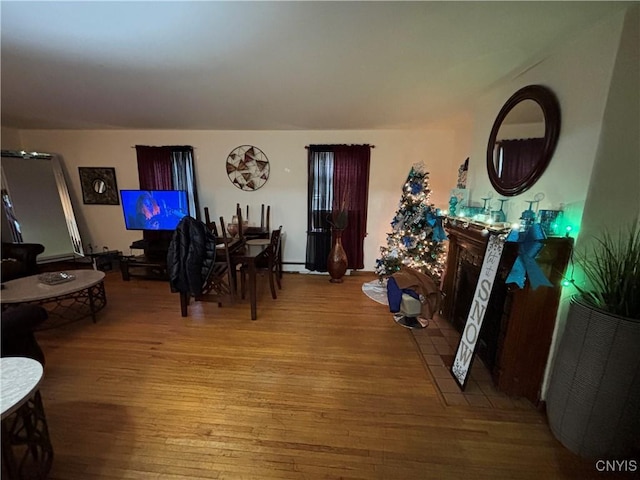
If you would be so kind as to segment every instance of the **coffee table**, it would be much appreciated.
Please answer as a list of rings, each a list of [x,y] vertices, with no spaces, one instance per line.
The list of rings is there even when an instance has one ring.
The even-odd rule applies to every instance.
[[[104,286],[105,273],[101,271],[85,269],[87,270],[71,270],[65,272],[74,276],[74,280],[54,285],[48,285],[40,282],[38,274],[5,282],[0,295],[0,302],[3,310],[10,306],[28,303],[41,305],[47,309],[49,313],[70,321],[77,320],[90,316],[95,324],[96,320],[96,313],[104,308],[107,302]]]

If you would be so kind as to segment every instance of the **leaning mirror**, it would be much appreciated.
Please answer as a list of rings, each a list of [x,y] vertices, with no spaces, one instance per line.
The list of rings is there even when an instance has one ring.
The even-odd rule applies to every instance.
[[[56,155],[33,152],[32,153],[2,150],[2,213],[1,217],[2,231],[2,240],[8,242],[41,243],[46,249],[38,258],[38,262],[47,262],[83,256],[83,248],[62,168]]]
[[[497,192],[505,196],[512,196],[520,194],[532,187],[547,168],[556,147],[560,129],[560,111],[559,104],[554,94],[548,88],[538,85],[530,85],[519,90],[509,98],[498,114],[491,131],[487,147],[487,169],[490,181]]]

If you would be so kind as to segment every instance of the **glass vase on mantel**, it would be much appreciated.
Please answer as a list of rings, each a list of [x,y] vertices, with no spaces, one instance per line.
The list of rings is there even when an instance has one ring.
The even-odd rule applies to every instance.
[[[335,283],[342,283],[343,281],[342,277],[345,275],[347,268],[347,256],[342,244],[342,240],[341,239],[343,230],[339,229],[332,229],[333,239],[333,245],[327,261],[327,269],[331,277],[330,282]]]

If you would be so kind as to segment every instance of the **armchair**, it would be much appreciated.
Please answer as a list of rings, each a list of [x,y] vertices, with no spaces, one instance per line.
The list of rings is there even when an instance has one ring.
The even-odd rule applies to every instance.
[[[2,282],[35,274],[38,274],[37,256],[45,251],[45,246],[35,243],[16,243],[2,242],[1,251],[2,261],[1,278]]]

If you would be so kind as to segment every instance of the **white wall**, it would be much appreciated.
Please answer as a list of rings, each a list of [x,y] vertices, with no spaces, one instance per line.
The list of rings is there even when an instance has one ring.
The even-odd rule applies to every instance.
[[[582,222],[582,234],[578,243],[588,240],[591,235],[596,234],[604,228],[615,228],[619,225],[625,225],[638,218],[640,211],[640,6],[636,5],[626,16],[604,114],[599,146],[597,151]]]
[[[425,131],[106,131],[73,131],[61,130],[21,131],[23,145],[28,149],[61,154],[84,245],[91,244],[130,253],[129,244],[142,237],[140,232],[126,231],[120,206],[83,205],[77,166],[115,167],[118,189],[136,189],[138,185],[135,145],[191,145],[195,148],[196,171],[201,208],[208,206],[213,219],[222,215],[230,221],[237,203],[250,205],[250,218],[259,221],[260,204],[271,204],[271,223],[275,226],[282,224],[286,235],[284,262],[304,263],[306,243],[307,151],[304,147],[309,144],[337,143],[372,144],[368,221],[368,236],[365,240],[364,258],[366,270],[373,270],[381,245],[385,245],[390,222],[398,206],[402,186],[412,164],[423,160],[431,173],[432,202],[443,207],[447,205],[449,189],[455,186],[455,177],[452,173],[463,160],[456,150],[454,130],[450,128]],[[226,175],[225,164],[227,156],[233,148],[245,144],[257,145],[269,158],[271,173],[266,185],[254,192],[244,192],[233,186]]]
[[[567,206],[574,223],[579,224],[597,150],[605,105],[619,38],[621,32],[622,14],[616,14],[557,50],[554,54],[511,81],[497,87],[478,101],[474,114],[475,126],[472,142],[470,168],[468,176],[472,200],[481,203],[480,198],[490,191],[496,199],[499,195],[493,190],[486,172],[486,155],[487,141],[494,121],[501,108],[514,92],[527,85],[539,84],[549,87],[559,99],[562,120],[558,144],[554,155],[547,169],[538,182],[528,191],[505,202],[505,208],[509,221],[516,221],[527,207],[525,200],[532,199],[537,192],[545,193],[545,199],[538,205],[541,209],[558,208],[561,203]]]
[[[625,12],[616,13],[557,50],[554,54],[510,82],[500,86],[480,100],[474,113],[475,123],[472,144],[472,158],[485,158],[487,141],[495,117],[506,100],[521,87],[531,84],[541,84],[547,86],[557,95],[560,105],[562,121],[558,145],[548,168],[539,181],[528,191],[511,199],[505,205],[510,221],[516,221],[527,205],[524,200],[532,199],[536,193],[543,192],[546,198],[540,203],[539,208],[558,208],[561,204],[565,204],[565,216],[574,227],[583,226],[587,230],[595,230],[590,226],[599,221],[600,228],[608,226],[615,228],[617,222],[637,215],[640,195],[640,149],[638,145],[639,116],[638,83],[638,7],[630,11],[625,25]],[[558,344],[564,329],[569,299],[577,291],[570,287],[563,290],[542,393],[543,399]],[[483,162],[473,160],[470,164],[469,180],[472,196],[476,200],[492,189]],[[580,233],[576,228],[573,235]]]
[[[4,150],[21,150],[22,147],[19,130],[10,128],[2,127],[0,130],[0,136],[1,148]]]
[[[599,236],[604,229],[614,233],[621,228],[625,228],[640,215],[640,139],[638,135],[640,127],[640,7],[636,6],[628,11],[621,24],[622,30],[618,45],[612,77],[607,93],[606,104],[592,171],[580,226],[580,235],[576,242],[576,249],[580,250],[587,244],[593,241],[592,235]],[[569,298],[576,291],[570,288],[565,290],[561,303],[548,364],[544,388],[545,393],[549,375],[552,370],[556,352],[565,327]],[[576,280],[580,280],[578,267]]]

